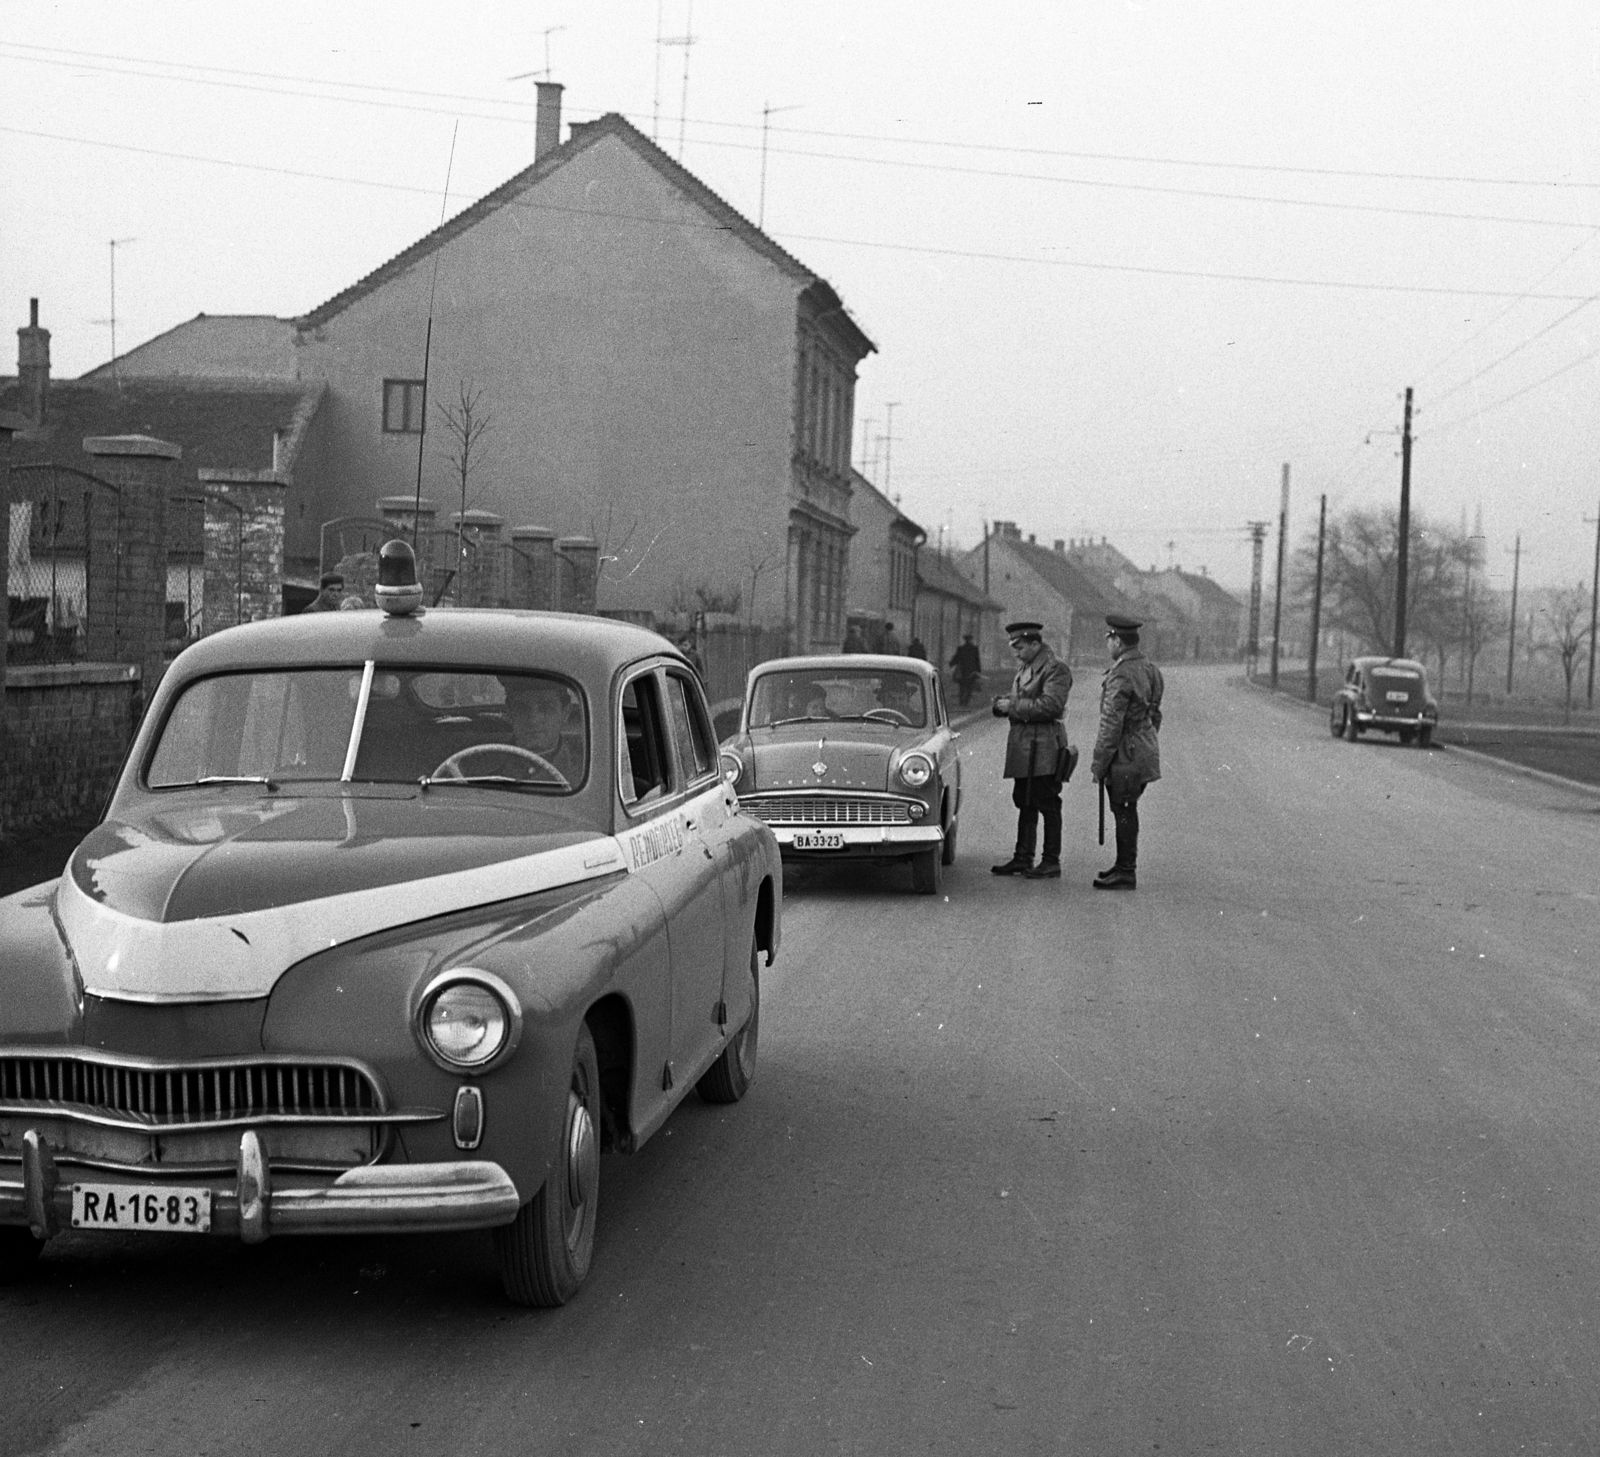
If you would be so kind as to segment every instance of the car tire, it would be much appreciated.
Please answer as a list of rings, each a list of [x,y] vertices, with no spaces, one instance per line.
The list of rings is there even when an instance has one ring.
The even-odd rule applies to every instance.
[[[1360,731],[1354,712],[1347,707],[1342,725],[1344,738],[1349,742],[1354,743],[1359,739]]]
[[[554,1165],[540,1190],[520,1208],[511,1224],[494,1230],[494,1243],[506,1297],[515,1304],[537,1307],[558,1307],[572,1298],[584,1282],[592,1262],[599,1188],[600,1092],[598,1061],[592,1036],[586,1024],[580,1030],[573,1055],[566,1110]]]
[[[944,838],[941,849],[941,864],[947,867],[952,865],[956,862],[958,821],[953,820],[944,827]]]
[[[1432,741],[1433,730],[1431,726],[1423,726],[1418,730],[1417,739],[1419,747],[1426,749],[1431,747]]]
[[[1337,739],[1341,737],[1343,732],[1343,718],[1340,705],[1334,704],[1330,709],[1330,716],[1329,720],[1331,736]]]
[[[751,993],[750,1013],[742,1027],[730,1038],[717,1059],[696,1084],[697,1093],[705,1103],[723,1105],[738,1102],[745,1094],[754,1078],[758,1050],[760,993],[757,946],[752,939],[750,963]]]
[[[37,1239],[27,1227],[13,1225],[0,1226],[0,1285],[13,1283],[25,1277],[32,1269],[44,1245],[44,1241]]]
[[[1413,730],[1400,730],[1398,735],[1401,746],[1409,746],[1414,740],[1417,733]]]
[[[912,883],[914,892],[921,895],[937,895],[942,887],[942,846],[936,846],[911,858]]]

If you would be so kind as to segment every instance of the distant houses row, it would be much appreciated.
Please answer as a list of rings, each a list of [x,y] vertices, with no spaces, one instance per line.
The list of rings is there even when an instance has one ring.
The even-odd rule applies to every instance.
[[[251,486],[235,536],[272,544],[279,590],[251,584],[261,611],[296,611],[314,596],[320,575],[358,555],[360,531],[330,529],[351,522],[425,532],[442,601],[522,600],[628,617],[680,633],[708,618],[741,624],[757,641],[793,652],[838,650],[852,625],[873,646],[887,630],[943,664],[970,633],[992,667],[1003,661],[1002,622],[1018,615],[1041,619],[1057,647],[1076,658],[1098,653],[1104,612],[1137,610],[1153,620],[1157,652],[1169,658],[1230,656],[1238,645],[1240,605],[1202,574],[1141,572],[1106,543],[1040,546],[1010,523],[996,523],[983,545],[953,558],[929,549],[927,532],[850,465],[857,367],[876,348],[833,289],[618,114],[573,126],[561,142],[561,86],[542,82],[533,165],[317,308],[295,318],[199,315],[74,381],[51,381],[48,334],[34,308],[19,337],[17,378],[0,382],[0,412],[14,429],[12,461],[88,469],[83,438],[140,434],[179,448],[178,480],[195,493]],[[183,601],[203,546],[199,516],[169,551],[168,602]],[[52,600],[52,630],[66,611]]]

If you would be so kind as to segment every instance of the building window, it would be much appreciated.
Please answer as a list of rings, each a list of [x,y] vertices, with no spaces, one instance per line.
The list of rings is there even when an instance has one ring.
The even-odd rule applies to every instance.
[[[386,379],[383,384],[383,405],[382,428],[385,433],[423,433],[424,382],[420,380]]]

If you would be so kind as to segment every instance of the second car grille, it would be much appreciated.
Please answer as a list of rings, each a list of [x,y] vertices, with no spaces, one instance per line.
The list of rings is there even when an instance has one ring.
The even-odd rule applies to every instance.
[[[89,1055],[28,1055],[0,1054],[0,1108],[21,1103],[79,1109],[114,1121],[149,1127],[169,1127],[277,1116],[296,1118],[349,1117],[381,1112],[382,1100],[367,1074],[358,1067],[335,1062],[248,1060],[232,1063],[156,1067],[99,1059]]]
[[[867,825],[908,824],[911,820],[909,805],[902,800],[831,797],[819,795],[797,795],[793,796],[740,796],[740,807],[768,824],[797,825]]]

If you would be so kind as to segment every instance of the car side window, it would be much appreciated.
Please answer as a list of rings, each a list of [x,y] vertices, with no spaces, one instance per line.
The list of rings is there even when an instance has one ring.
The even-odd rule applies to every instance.
[[[717,761],[712,733],[700,693],[683,675],[670,671],[666,677],[668,709],[681,766],[690,780],[698,780],[716,771]]]
[[[630,807],[644,806],[666,797],[673,791],[671,757],[657,678],[651,673],[643,673],[628,682],[622,691],[621,708],[622,732],[619,745],[619,788],[623,802]]]
[[[936,726],[948,725],[949,717],[941,680],[934,678],[934,695],[936,706]]]

